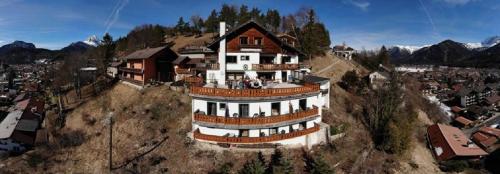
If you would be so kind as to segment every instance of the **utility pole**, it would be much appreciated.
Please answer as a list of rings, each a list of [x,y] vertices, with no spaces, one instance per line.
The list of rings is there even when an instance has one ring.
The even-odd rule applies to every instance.
[[[114,113],[113,112],[109,112],[108,116],[109,132],[109,172],[112,173],[112,127],[114,123],[113,116]]]

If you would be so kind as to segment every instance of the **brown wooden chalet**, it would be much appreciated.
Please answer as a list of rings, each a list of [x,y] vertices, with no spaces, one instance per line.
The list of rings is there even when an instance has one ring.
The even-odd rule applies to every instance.
[[[149,48],[141,50],[136,51],[124,57],[126,61],[126,67],[120,67],[120,79],[139,85],[144,85],[148,83],[153,80],[156,81],[168,82],[174,80],[174,67],[172,63],[177,57],[177,54],[168,47],[159,47],[155,48]]]

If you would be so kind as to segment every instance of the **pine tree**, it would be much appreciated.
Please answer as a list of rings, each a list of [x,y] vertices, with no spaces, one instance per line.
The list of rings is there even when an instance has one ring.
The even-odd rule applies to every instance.
[[[266,173],[279,174],[288,174],[293,173],[293,167],[289,159],[285,158],[282,153],[281,150],[277,149],[276,149],[274,153],[271,156],[271,161],[270,161],[266,170]]]
[[[189,27],[189,23],[185,22],[183,18],[184,17],[180,17],[175,28],[177,31],[177,32],[182,34],[183,33],[187,32],[187,31]]]
[[[305,163],[305,170],[307,173],[314,174],[333,174],[334,172],[334,170],[326,163],[321,155],[319,155],[316,157],[314,157],[310,154],[306,152],[304,152],[303,157],[303,159]]]
[[[217,32],[218,24],[219,21],[217,12],[216,10],[212,10],[210,14],[205,22],[205,27],[207,32]]]
[[[281,18],[279,12],[276,10],[268,10],[265,17],[266,21],[266,27],[268,27],[271,31],[276,32],[278,31],[278,27],[279,27],[281,22]]]
[[[251,160],[246,162],[243,167],[240,171],[239,173],[242,174],[264,174],[265,172],[265,167],[263,163],[259,160],[257,159],[253,159]]]
[[[239,13],[238,25],[240,25],[250,20],[251,18],[250,14],[248,10],[248,6],[244,5],[241,5]]]
[[[223,4],[220,14],[219,18],[221,21],[225,21],[228,26],[234,27],[236,22],[238,19],[238,14],[236,8],[227,4]]]
[[[381,64],[385,66],[389,65],[390,63],[390,57],[388,51],[385,46],[382,46],[379,52],[378,56],[379,64]]]

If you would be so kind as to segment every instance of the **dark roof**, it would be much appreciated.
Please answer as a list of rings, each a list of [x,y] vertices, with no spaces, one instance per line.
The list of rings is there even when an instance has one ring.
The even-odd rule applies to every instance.
[[[304,55],[301,51],[289,45],[281,40],[281,39],[271,32],[267,30],[255,21],[253,20],[249,20],[228,32],[224,35],[218,38],[207,46],[210,48],[216,51],[219,45],[220,44],[218,44],[221,40],[235,35],[240,31],[244,30],[248,26],[252,25],[265,32],[264,34],[272,39],[280,45],[281,47],[298,53]]]
[[[110,66],[111,64],[111,67],[117,67],[123,64],[123,62],[119,61],[121,62],[111,62]]]
[[[39,123],[38,120],[35,120],[21,119],[18,123],[15,129],[16,130],[24,131],[35,132],[38,128]]]
[[[333,50],[336,51],[354,51],[354,49],[350,47],[343,45],[337,45],[333,47]]]
[[[189,60],[189,57],[187,56],[180,56],[172,62],[174,65],[182,64],[180,63],[183,62],[185,60]]]
[[[151,57],[161,51],[168,48],[169,47],[164,46],[163,47],[149,48],[144,49],[140,50],[138,50],[124,57],[126,59],[147,59]]]
[[[326,81],[328,81],[331,79],[322,77],[311,75],[306,75],[308,76],[304,76],[304,80],[305,82],[318,83]]]
[[[190,59],[186,64],[195,64],[202,63],[202,60],[204,59],[198,58],[192,58],[194,59]]]

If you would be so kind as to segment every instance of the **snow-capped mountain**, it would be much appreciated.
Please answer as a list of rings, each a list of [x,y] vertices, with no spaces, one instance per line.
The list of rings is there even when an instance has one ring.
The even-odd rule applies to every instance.
[[[496,45],[500,43],[500,36],[492,36],[494,37],[490,37],[484,40],[481,44],[483,47],[488,47],[488,48]]]
[[[93,35],[89,37],[84,41],[82,42],[84,43],[91,46],[96,47],[100,44],[100,40],[94,35]]]
[[[416,46],[400,45],[396,45],[392,47],[396,47],[400,49],[400,50],[404,50],[409,52],[410,54],[422,48],[429,46],[429,45],[420,46]]]
[[[481,48],[483,47],[482,43],[463,43],[463,45],[467,48],[471,50]]]

